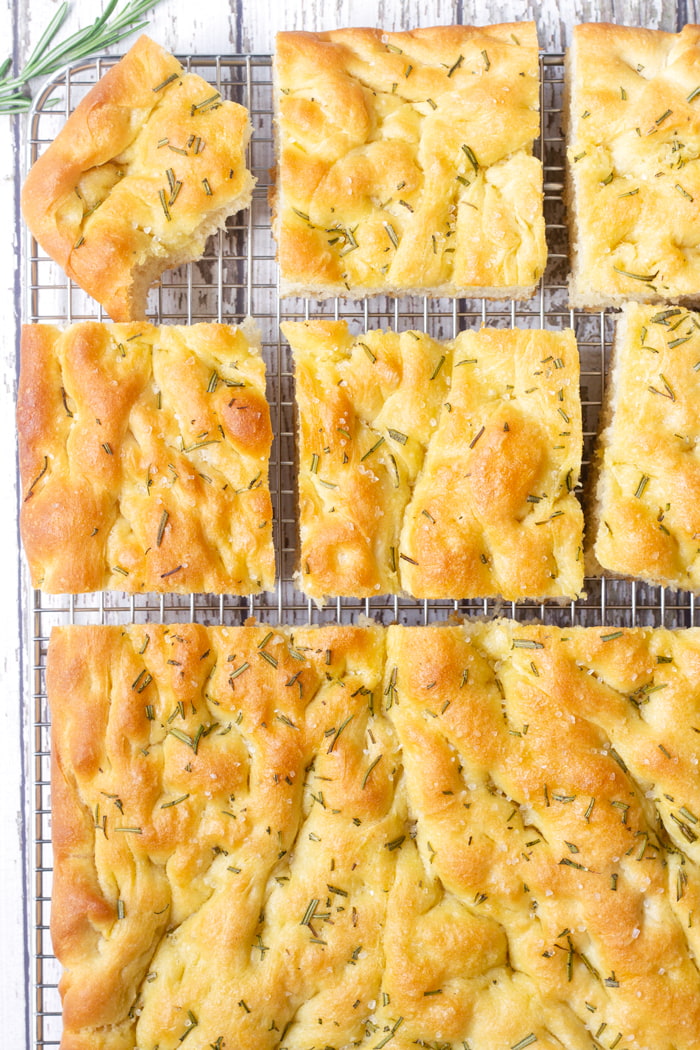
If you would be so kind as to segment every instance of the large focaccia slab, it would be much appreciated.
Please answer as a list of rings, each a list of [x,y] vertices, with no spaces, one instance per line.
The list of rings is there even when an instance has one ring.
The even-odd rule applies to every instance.
[[[144,318],[149,285],[166,270],[202,256],[207,236],[224,226],[227,216],[250,204],[254,180],[246,167],[245,152],[251,129],[246,109],[221,98],[220,93],[198,75],[187,73],[176,59],[143,35],[118,64],[109,70],[80,102],[55,140],[37,160],[27,177],[22,194],[22,210],[27,224],[42,248],[63,267],[66,273],[99,302],[114,321],[122,322]]]
[[[509,599],[579,596],[583,586],[583,518],[575,492],[581,464],[582,440],[578,353],[573,332],[487,329],[461,333],[453,342],[439,343],[421,332],[373,332],[352,336],[345,321],[283,323],[282,329],[294,352],[299,434],[299,586],[314,599],[335,595],[362,597],[404,592],[420,598],[474,598],[500,595]]]
[[[700,470],[696,453],[700,436],[700,315],[677,306],[665,309],[631,303],[624,308],[617,325],[613,361],[608,384],[604,421],[596,451],[597,480],[590,504],[594,518],[594,555],[600,569],[700,594]]]
[[[700,27],[687,24],[679,34],[607,24],[576,25],[567,59],[568,99],[568,201],[572,248],[571,305],[594,308],[621,305],[625,300],[654,301],[698,300],[700,296],[700,82]]]
[[[193,625],[59,628],[51,637],[47,683],[53,721],[54,948],[63,966],[64,1050],[177,1050],[185,1040],[197,1050],[307,1050],[320,1046],[432,1046],[581,1048],[609,1045],[697,1050],[700,1040],[698,823],[700,818],[700,634],[696,631],[545,628],[502,621],[453,627],[206,628]]]
[[[529,298],[544,271],[546,256],[542,202],[542,166],[531,150],[539,132],[539,81],[538,46],[534,22],[485,27],[447,26],[389,34],[376,29],[345,29],[323,33],[285,32],[278,34],[275,60],[276,108],[279,161],[274,227],[278,244],[282,294],[314,296],[425,293],[429,294]]]
[[[272,434],[259,332],[251,323],[237,328],[219,324],[156,327],[146,323],[105,325],[87,321],[61,330],[50,325],[28,325],[23,328],[18,403],[19,452],[22,486],[21,531],[34,585],[52,593],[75,593],[105,589],[131,592],[202,592],[248,594],[274,587],[275,567],[268,471]]]

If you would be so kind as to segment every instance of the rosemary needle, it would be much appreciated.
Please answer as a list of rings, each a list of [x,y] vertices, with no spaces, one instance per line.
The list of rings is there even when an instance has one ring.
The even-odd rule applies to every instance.
[[[142,19],[142,15],[157,4],[160,0],[128,0],[123,9],[109,21],[119,0],[109,0],[102,14],[90,25],[77,31],[56,46],[50,47],[66,19],[71,5],[66,0],[59,7],[23,68],[16,77],[8,76],[12,61],[9,57],[0,66],[0,114],[14,114],[24,112],[30,108],[31,102],[28,85],[32,79],[47,77],[64,66],[114,45],[126,37],[145,28],[148,23]]]

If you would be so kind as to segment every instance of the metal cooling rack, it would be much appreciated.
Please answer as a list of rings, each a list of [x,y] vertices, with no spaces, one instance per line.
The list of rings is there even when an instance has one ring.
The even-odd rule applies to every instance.
[[[240,624],[250,615],[268,623],[349,622],[362,613],[384,622],[424,623],[444,620],[453,615],[503,615],[558,624],[685,627],[696,624],[694,596],[639,583],[604,579],[586,581],[587,598],[571,603],[431,602],[387,597],[360,601],[339,598],[319,611],[292,584],[296,555],[294,399],[290,351],[279,337],[280,320],[325,316],[348,319],[356,330],[382,327],[423,329],[436,338],[451,339],[462,329],[482,326],[574,328],[580,349],[584,442],[584,484],[604,388],[613,324],[611,316],[570,311],[567,294],[568,258],[563,199],[564,149],[561,122],[563,55],[544,55],[541,59],[542,138],[539,144],[545,172],[545,200],[549,261],[539,292],[528,302],[408,298],[309,302],[300,298],[280,301],[267,195],[274,161],[271,57],[192,57],[183,64],[250,111],[254,130],[248,162],[258,181],[251,207],[210,240],[203,260],[164,275],[161,286],[151,292],[148,311],[156,323],[239,322],[250,313],[261,327],[275,440],[270,465],[279,582],[276,592],[246,599],[207,595],[128,595],[113,593],[53,597],[31,589],[25,575],[24,600],[29,643],[25,714],[30,750],[27,828],[29,882],[27,908],[31,964],[29,999],[35,1048],[59,1046],[61,1029],[57,982],[60,970],[52,953],[49,931],[52,866],[50,835],[50,743],[44,672],[50,628],[65,623],[187,622]],[[29,322],[60,323],[103,318],[101,309],[28,239],[23,273],[26,287],[24,319]],[[116,59],[100,59],[75,65],[48,84],[37,99],[30,120],[27,162],[30,166],[57,134],[69,113]]]

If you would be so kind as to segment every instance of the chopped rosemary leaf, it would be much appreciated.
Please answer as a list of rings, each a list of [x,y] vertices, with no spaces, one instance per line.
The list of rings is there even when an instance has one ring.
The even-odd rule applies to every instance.
[[[491,65],[488,54],[486,50],[482,50],[481,52],[484,62],[485,70],[488,71]]]
[[[364,790],[367,784],[367,782],[372,772],[383,756],[380,754],[370,765],[367,770],[364,776],[362,784],[362,789]]]
[[[388,428],[388,433],[391,438],[395,441],[403,445],[407,443],[408,438],[407,435],[400,432],[391,428]]]
[[[536,649],[543,649],[544,645],[536,640],[526,639],[513,639],[513,648]]]
[[[646,283],[651,283],[658,277],[658,271],[650,275],[646,275],[636,274],[622,269],[616,266],[613,266],[614,271],[617,272],[623,276]]]
[[[696,88],[687,96],[686,101],[689,102],[695,101],[693,100],[700,95],[700,86]]]
[[[259,650],[258,655],[265,660],[272,666],[276,669],[278,665],[278,662],[276,658],[269,653],[263,650]]]
[[[673,112],[671,109],[667,109],[660,117],[655,120],[655,124],[658,126],[664,122]]]
[[[449,69],[447,74],[448,78],[452,77],[455,71],[460,68],[464,60],[464,55],[460,54],[455,62]]]
[[[693,196],[688,193],[683,187],[678,184],[675,184],[674,187],[682,196],[691,202],[695,201],[694,200]]]
[[[601,641],[605,642],[616,639],[623,636],[623,630],[619,630],[605,635],[601,635],[600,638]]]
[[[363,342],[359,342],[358,345],[360,345],[368,356],[372,363],[375,363],[377,359],[375,355],[367,344]]]
[[[299,925],[305,926],[309,926],[319,903],[320,903],[319,899],[313,898],[309,903],[302,919]]]
[[[529,1046],[536,1042],[537,1042],[537,1037],[534,1033],[530,1033],[530,1034],[526,1036],[517,1043],[511,1046],[511,1050],[524,1050],[524,1048]]]
[[[328,754],[332,753],[339,738],[342,732],[349,722],[353,719],[354,715],[349,715],[342,723],[335,733],[327,750]]]
[[[124,919],[125,915],[125,905],[123,899],[117,899],[117,918],[120,920]]]
[[[395,230],[392,224],[385,221],[383,225],[395,249],[398,249],[399,245],[399,240]]]
[[[246,670],[251,666],[248,662],[245,662],[233,671],[229,677],[229,682],[234,680]]]
[[[283,713],[277,713],[276,716],[278,720],[285,724],[294,729],[298,729],[298,727],[288,716]]]
[[[206,196],[214,195],[209,182],[207,178],[202,178],[202,184],[204,188]]]
[[[361,457],[360,462],[364,462],[371,454],[385,442],[385,439],[382,435],[369,450]]]
[[[469,446],[470,449],[473,449],[479,440],[485,432],[485,427],[483,424],[480,429],[476,434],[470,443]]]
[[[180,78],[180,73],[174,72],[159,84],[152,88],[152,91],[155,93],[159,92],[171,83],[176,80]]]
[[[165,215],[167,221],[171,221],[171,217],[168,206],[164,189],[159,189],[159,197],[163,211]]]
[[[430,380],[434,380],[438,375],[445,361],[445,355],[442,355],[439,360],[433,372],[430,377]]]
[[[462,144],[462,150],[467,157],[474,170],[474,172],[478,174],[479,170],[479,165],[476,157],[472,149],[466,144]]]
[[[160,547],[163,537],[165,529],[167,523],[169,518],[169,514],[167,510],[164,510],[162,514],[158,530],[156,541],[156,547]]]
[[[165,803],[161,804],[161,808],[170,808],[176,806],[190,797],[189,792],[175,799]]]
[[[635,498],[641,498],[648,483],[650,479],[648,475],[642,474],[636,491],[635,492]]]
[[[191,115],[194,115],[196,112],[200,112],[211,106],[213,106],[219,103],[221,98],[220,93],[217,91],[216,93],[199,103],[191,105]]]

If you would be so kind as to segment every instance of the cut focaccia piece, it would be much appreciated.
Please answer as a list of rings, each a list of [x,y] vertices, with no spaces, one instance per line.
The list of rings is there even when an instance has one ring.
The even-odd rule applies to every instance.
[[[294,352],[299,444],[299,587],[316,599],[335,594],[365,598],[400,590],[398,543],[402,520],[431,435],[448,392],[450,350],[424,334],[411,331],[400,333],[375,331],[353,337],[345,321],[285,322],[281,327]]]
[[[575,26],[567,60],[568,128],[568,202],[572,265],[570,296],[572,306],[594,308],[620,305],[627,300],[654,301],[700,300],[700,27],[687,24],[679,34],[598,23]]]
[[[618,322],[602,429],[596,452],[596,481],[592,499],[596,568],[700,594],[700,407],[700,315],[679,307],[660,308],[628,303]]]
[[[122,1050],[139,1046],[178,1050],[186,1036],[200,1050],[210,1047],[274,1050],[280,1046],[309,1047],[319,1038],[346,1046],[362,1042],[369,1003],[379,990],[383,962],[381,936],[397,855],[407,824],[393,730],[383,709],[384,633],[380,628],[269,629],[265,627],[210,628],[180,624],[59,629],[52,635],[47,673],[52,717],[52,825],[55,868],[51,920],[53,947],[62,965],[63,1050]]]
[[[125,56],[102,77],[71,114],[61,132],[31,168],[21,195],[24,219],[41,247],[64,268],[66,274],[99,302],[113,320],[122,322],[144,318],[149,285],[165,270],[202,257],[207,236],[224,226],[227,217],[250,204],[254,179],[246,167],[245,152],[251,129],[246,108],[222,98],[219,92],[199,76],[186,72],[176,59],[143,35]]]
[[[390,716],[398,735],[406,794],[416,836],[402,845],[383,938],[386,964],[379,1017],[380,1032],[402,1016],[399,1044],[404,1048],[440,1040],[481,1050],[503,1047],[592,1050],[604,1046],[700,1049],[700,978],[696,964],[700,939],[694,911],[700,903],[700,777],[700,631],[559,628],[500,621],[454,627],[388,628],[387,654]]]
[[[286,32],[278,34],[275,61],[277,130],[279,161],[273,226],[278,245],[282,294],[319,297],[417,293],[515,298],[531,296],[546,263],[541,162],[533,156],[533,142],[539,135],[539,73],[537,36],[533,21],[484,27],[444,26],[387,34],[378,29],[342,29],[324,33]]]
[[[146,323],[106,325],[88,321],[62,330],[49,325],[28,325],[23,328],[18,406],[19,453],[22,484],[21,531],[34,585],[47,592],[72,593],[101,590],[250,594],[274,587],[275,567],[268,471],[272,435],[259,333],[251,322],[239,328],[217,324],[154,327]]]
[[[507,599],[579,597],[583,586],[583,514],[574,492],[581,468],[582,436],[578,350],[573,332],[485,329],[460,333],[453,346],[451,387],[404,518],[400,542],[401,583],[404,590],[418,598],[501,596]]]
[[[582,441],[578,354],[573,334],[485,329],[478,333],[463,333],[452,343],[441,344],[418,332],[372,332],[353,337],[344,321],[284,323],[282,329],[294,352],[299,436],[299,586],[310,596],[319,600],[325,595],[364,597],[404,591],[417,597],[457,598],[501,595],[508,598],[577,597],[583,584],[582,513],[574,493],[581,465]]]

